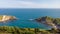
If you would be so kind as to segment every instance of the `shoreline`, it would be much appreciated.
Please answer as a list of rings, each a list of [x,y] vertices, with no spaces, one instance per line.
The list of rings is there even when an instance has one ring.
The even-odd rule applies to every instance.
[[[41,17],[34,20],[40,23],[45,24],[49,26],[51,26],[56,29],[60,29],[59,27],[60,27],[60,26],[58,26],[56,25],[60,25],[60,18],[54,18],[47,16],[43,16],[45,17]]]

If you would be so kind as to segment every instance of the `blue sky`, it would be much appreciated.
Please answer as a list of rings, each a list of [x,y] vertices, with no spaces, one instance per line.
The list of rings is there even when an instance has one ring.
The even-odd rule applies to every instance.
[[[60,8],[60,0],[0,0],[0,8]]]

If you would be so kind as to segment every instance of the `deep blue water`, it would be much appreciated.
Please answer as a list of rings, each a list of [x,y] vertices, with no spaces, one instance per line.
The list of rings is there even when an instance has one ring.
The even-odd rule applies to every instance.
[[[56,17],[60,17],[60,10],[58,9],[0,9],[0,15],[10,15],[15,16],[20,19],[17,20],[12,22],[2,23],[0,23],[0,26],[17,26],[23,28],[39,28],[46,29],[50,29],[50,27],[46,25],[39,23],[38,23],[34,21],[29,21],[29,19],[33,19],[44,16],[50,16],[56,18]]]

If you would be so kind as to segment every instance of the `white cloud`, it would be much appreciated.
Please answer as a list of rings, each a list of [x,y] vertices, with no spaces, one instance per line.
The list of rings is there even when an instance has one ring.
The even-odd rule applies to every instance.
[[[23,1],[11,0],[3,0],[5,1],[1,0],[0,1],[0,8],[60,8],[60,4],[59,6],[60,2],[57,1],[56,3],[56,1],[48,3],[39,3],[28,1]]]

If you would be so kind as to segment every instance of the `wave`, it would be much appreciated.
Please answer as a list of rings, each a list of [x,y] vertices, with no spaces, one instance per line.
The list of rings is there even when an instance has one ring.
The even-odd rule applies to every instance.
[[[35,19],[27,19],[31,21]]]

